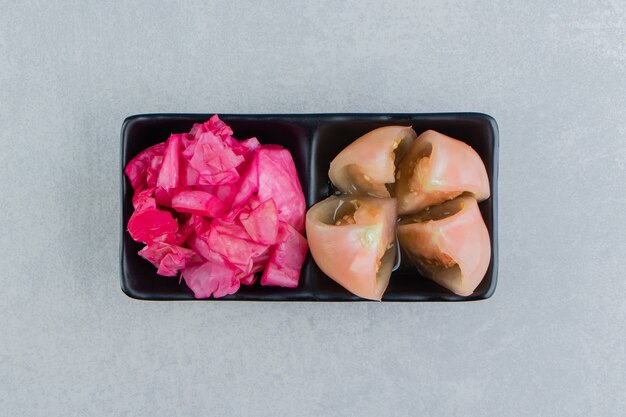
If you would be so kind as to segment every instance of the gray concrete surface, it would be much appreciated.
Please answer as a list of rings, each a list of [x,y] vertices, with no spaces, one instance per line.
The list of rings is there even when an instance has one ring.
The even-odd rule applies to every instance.
[[[85,415],[144,416],[238,415],[413,416],[623,416],[626,405],[626,65],[626,4],[622,1],[419,1],[378,1],[299,2],[123,2],[75,1],[59,2],[2,2],[0,17],[0,379],[0,414],[8,416],[62,416]],[[168,112],[398,112],[480,111],[492,114],[500,125],[500,282],[492,300],[466,304],[149,303],[130,300],[119,289],[118,245],[119,225],[119,131],[122,120],[131,113]]]

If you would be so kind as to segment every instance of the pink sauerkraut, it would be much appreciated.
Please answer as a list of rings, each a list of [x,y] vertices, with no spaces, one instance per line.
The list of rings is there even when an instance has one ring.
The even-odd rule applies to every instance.
[[[141,152],[126,165],[125,172],[134,190],[133,203],[134,211],[128,223],[128,231],[134,240],[147,245],[138,254],[156,266],[158,275],[174,277],[180,275],[197,298],[220,297],[235,293],[241,285],[252,285],[262,270],[261,284],[293,288],[297,286],[308,246],[303,236],[306,207],[304,197],[291,154],[277,145],[261,145],[255,137],[242,141],[233,138],[233,130],[215,115],[206,122],[194,125],[189,133],[172,134],[167,141],[153,146]]]

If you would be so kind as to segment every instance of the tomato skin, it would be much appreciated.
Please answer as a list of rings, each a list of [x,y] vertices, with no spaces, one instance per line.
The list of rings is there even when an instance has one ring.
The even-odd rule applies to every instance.
[[[387,286],[391,273],[390,262],[393,266],[394,256],[384,256],[390,251],[395,251],[396,200],[392,198],[381,198],[346,196],[332,196],[314,205],[308,212],[306,218],[306,231],[311,253],[316,263],[324,273],[354,294],[363,298],[374,300],[380,300]],[[353,224],[336,225],[335,213],[345,204],[351,204],[358,201],[359,208],[353,214]]]
[[[484,165],[480,157],[475,150],[465,143],[432,130],[428,130],[420,135],[413,143],[411,147],[401,160],[396,174],[395,195],[398,199],[398,211],[400,215],[415,213],[429,206],[438,204],[456,197],[465,192],[470,192],[479,202],[487,199],[490,195],[489,179]]]
[[[330,164],[329,177],[334,186],[343,193],[362,193],[377,197],[391,197],[386,185],[395,182],[395,166],[396,154],[401,157],[417,136],[412,127],[400,126],[386,126],[371,131],[354,141],[336,156]]]
[[[479,209],[476,199],[470,196],[462,196],[448,203],[460,205],[460,211],[442,219],[424,221],[416,223],[402,223],[397,227],[399,241],[404,253],[409,259],[424,275],[458,295],[465,296],[471,295],[482,280],[489,266],[491,255],[491,245],[488,231]],[[456,266],[447,268],[433,266],[434,263],[441,263],[451,259]]]

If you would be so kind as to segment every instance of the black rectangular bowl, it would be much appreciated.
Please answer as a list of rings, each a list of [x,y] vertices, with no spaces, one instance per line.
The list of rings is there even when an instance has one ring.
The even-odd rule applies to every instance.
[[[387,125],[411,125],[418,135],[425,130],[432,129],[466,142],[476,150],[485,164],[490,181],[491,197],[479,205],[490,235],[492,251],[491,261],[485,277],[472,295],[463,297],[457,295],[421,276],[413,266],[403,264],[393,273],[382,301],[469,301],[489,298],[495,290],[497,278],[498,245],[497,226],[497,187],[498,129],[494,118],[480,113],[442,113],[438,114],[295,114],[273,115],[220,115],[221,119],[233,128],[235,137],[241,139],[256,136],[260,142],[278,144],[289,150],[293,157],[309,208],[332,193],[327,171],[331,160],[347,145],[370,130]],[[123,123],[121,137],[121,198],[122,210],[121,233],[121,288],[129,297],[145,300],[195,300],[190,289],[176,278],[158,276],[153,266],[137,254],[143,245],[132,240],[127,230],[128,221],[133,211],[132,202],[133,189],[122,171],[127,163],[143,149],[167,139],[171,133],[189,131],[193,124],[206,121],[212,114],[147,114],[130,116]],[[218,299],[223,300],[295,301],[361,301],[325,275],[308,255],[302,270],[299,286],[293,289],[261,286],[258,282],[251,286],[242,286],[237,293]]]

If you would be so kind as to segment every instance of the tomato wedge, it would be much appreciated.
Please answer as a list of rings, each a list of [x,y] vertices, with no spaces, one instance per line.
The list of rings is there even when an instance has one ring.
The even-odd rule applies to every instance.
[[[470,196],[463,195],[440,205],[428,208],[401,221],[397,228],[399,241],[404,253],[422,274],[444,287],[461,296],[471,295],[484,277],[490,263],[491,249],[489,234],[480,212],[476,199]]]
[[[414,142],[400,162],[396,176],[395,195],[398,200],[398,211],[400,215],[415,213],[425,208],[454,198],[465,192],[469,192],[479,201],[484,200],[490,196],[489,181],[485,167],[480,157],[472,147],[462,142],[432,130],[428,130],[420,135]]]
[[[386,184],[395,183],[395,175],[396,162],[407,150],[417,135],[411,127],[401,126],[386,126],[374,130],[362,136],[348,146],[334,158],[330,165],[329,174],[330,179],[337,189],[344,193],[363,193],[377,197],[389,197],[390,193]]]
[[[396,250],[395,239],[396,211],[396,200],[392,198],[378,198],[347,195],[349,196],[332,196],[314,205],[308,212],[306,218],[306,231],[311,253],[315,261],[324,273],[355,295],[372,300],[380,300],[388,284],[395,259]]]

